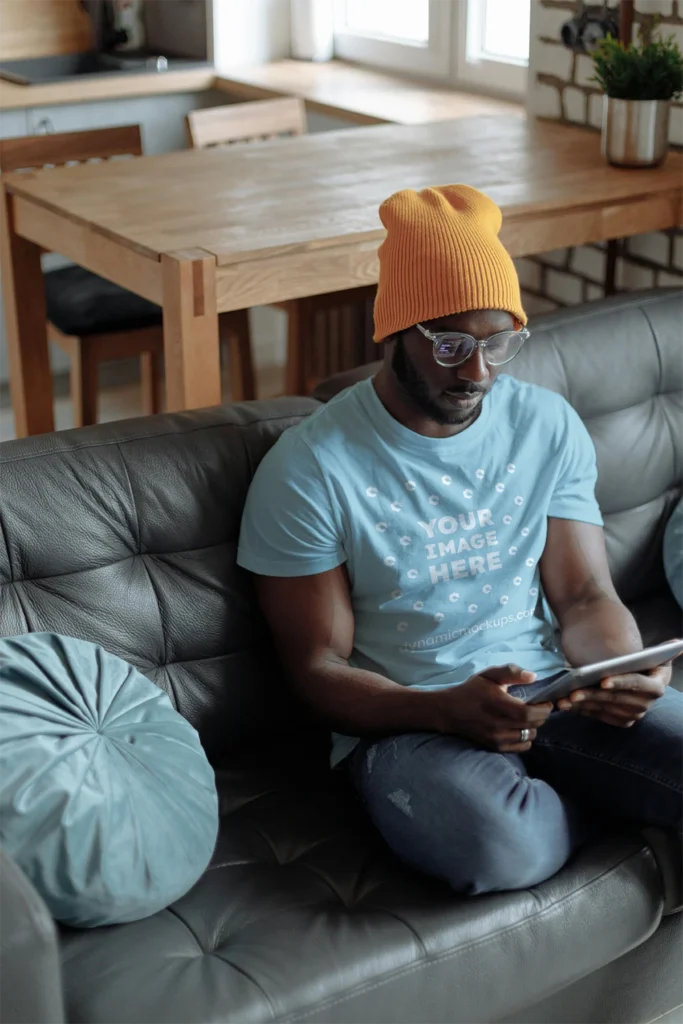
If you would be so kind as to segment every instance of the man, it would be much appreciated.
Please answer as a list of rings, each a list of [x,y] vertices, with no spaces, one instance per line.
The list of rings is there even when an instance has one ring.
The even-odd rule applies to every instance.
[[[280,438],[256,472],[245,510],[238,562],[256,575],[259,598],[293,688],[336,730],[332,763],[346,765],[374,823],[398,856],[416,868],[445,879],[459,892],[474,893],[532,886],[557,871],[605,814],[681,829],[681,694],[669,689],[670,665],[647,674],[615,677],[558,705],[529,706],[520,699],[567,664],[580,665],[642,649],[638,628],[614,590],[607,564],[600,512],[594,496],[596,454],[578,414],[559,395],[500,373],[527,337],[515,267],[498,238],[502,214],[490,199],[469,186],[457,185],[397,193],[379,208],[388,235],[380,248],[380,279],[375,311],[376,340],[386,340],[384,365],[375,378],[357,384]],[[562,650],[556,647],[543,596],[559,621]]]

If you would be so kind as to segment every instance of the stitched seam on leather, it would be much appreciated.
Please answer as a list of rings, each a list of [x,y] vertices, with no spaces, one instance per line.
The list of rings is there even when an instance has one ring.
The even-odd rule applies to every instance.
[[[422,956],[425,960],[429,959],[429,954],[422,939],[413,926],[399,914],[384,907],[379,907],[379,909],[405,926],[406,928],[413,936],[417,945],[421,952]]]
[[[120,444],[117,444],[117,446],[126,481],[128,485],[131,500],[135,517],[137,538],[136,539],[136,554],[141,555],[141,538],[140,521],[137,503],[130,475]]]
[[[14,595],[16,598],[23,615],[28,632],[32,632],[31,621],[23,600],[22,601],[21,589],[14,584],[8,583],[0,584],[0,592],[2,591],[2,587],[7,586],[12,586]]]
[[[164,662],[163,663],[164,667],[169,664],[168,657],[168,650],[166,630],[164,624],[164,618],[161,605],[159,591],[146,564],[145,559],[141,558],[140,560],[143,565],[148,580],[154,596],[159,618],[159,623],[161,632],[163,651]]]
[[[313,1015],[380,987],[396,979],[422,969],[428,964],[439,963],[454,959],[473,949],[477,949],[528,926],[531,919],[535,923],[545,916],[554,915],[564,908],[568,902],[575,900],[587,887],[604,880],[617,871],[626,863],[636,857],[643,856],[643,847],[636,853],[631,853],[610,868],[584,884],[550,906],[533,915],[528,916],[508,928],[483,937],[475,942],[440,955],[409,965],[370,983],[364,983],[351,991],[322,1002],[313,1009],[300,1013],[290,1014],[280,1019],[281,1024],[293,1024],[305,1020]]]
[[[644,308],[642,312],[650,330],[658,362],[659,372],[658,390],[661,395],[664,384],[663,364],[661,350],[658,339],[651,320]]]
[[[668,1010],[654,1018],[645,1023],[648,1024],[657,1024],[657,1021],[661,1021],[663,1017],[667,1016],[669,1014],[678,1009],[683,1008],[683,1003],[680,1003]]]
[[[317,880],[323,883],[345,909],[349,910],[349,905],[341,894],[323,874],[311,864],[302,862],[301,858],[297,858],[295,862],[298,866],[312,874]],[[320,845],[325,845],[319,842],[312,847],[306,853]]]
[[[243,968],[236,965],[233,961],[226,957],[221,956],[218,950],[204,955],[214,957],[230,967],[238,973],[245,977],[262,995],[269,1008],[271,1019],[275,1021],[276,1017],[273,1004],[266,990]]]
[[[659,371],[659,382],[658,387],[660,396],[666,394],[664,390],[664,377],[663,362],[661,348],[650,318],[644,309],[643,314],[651,332],[658,361]],[[669,431],[669,442],[673,451],[676,451],[677,443],[672,424],[668,417],[663,412],[663,417]]]
[[[162,559],[170,556],[191,554],[202,551],[207,551],[227,545],[237,546],[237,540],[224,540],[214,544],[175,551],[155,552],[134,552],[122,558],[113,561],[81,568],[70,569],[64,572],[34,577],[25,577],[8,582],[1,582],[0,587],[14,585],[22,583],[38,583],[70,576],[75,576],[85,572],[90,572],[113,567],[133,559],[157,558]]]
[[[180,438],[203,431],[210,431],[218,429],[246,431],[258,428],[264,424],[270,424],[285,421],[299,421],[305,419],[316,410],[312,409],[302,413],[292,413],[259,419],[249,423],[232,423],[226,422],[214,424],[206,424],[182,431],[174,430],[158,433],[139,434],[129,438],[119,438],[103,441],[96,441],[52,450],[48,449],[30,454],[5,457],[0,457],[0,466],[40,458],[48,458],[59,455],[67,455],[74,452],[96,448],[105,448],[113,445],[118,446],[149,439],[158,439],[170,437]]]
[[[173,905],[166,907],[166,910],[180,922],[188,931],[194,940],[201,954],[208,955],[209,951],[205,949],[198,935],[185,919],[174,909]]]
[[[2,514],[0,510],[0,534],[6,550],[7,551],[10,576],[10,578],[6,583],[14,583],[14,569],[12,561],[10,545],[9,544]]]
[[[550,749],[558,749],[582,756],[590,760],[608,764],[614,767],[627,770],[643,778],[654,781],[673,792],[680,793],[683,789],[683,785],[677,785],[669,781],[643,771],[641,766],[626,762],[619,763],[608,757],[600,756],[595,753],[588,752],[583,749],[561,741],[544,741],[542,737],[538,739],[538,745]]]

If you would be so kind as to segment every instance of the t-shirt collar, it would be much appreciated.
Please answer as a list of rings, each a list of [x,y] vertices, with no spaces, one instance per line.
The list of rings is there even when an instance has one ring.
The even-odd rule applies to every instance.
[[[406,427],[393,417],[382,403],[375,389],[373,379],[369,378],[356,385],[358,397],[373,426],[389,444],[420,453],[431,452],[449,453],[456,450],[463,451],[480,441],[490,425],[491,415],[491,393],[486,394],[482,400],[482,408],[477,420],[463,431],[451,437],[443,438],[434,438],[425,436]],[[494,386],[493,391],[500,383],[500,379]]]

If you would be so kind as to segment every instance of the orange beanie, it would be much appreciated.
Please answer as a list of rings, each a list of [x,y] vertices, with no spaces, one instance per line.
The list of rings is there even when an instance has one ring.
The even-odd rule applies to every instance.
[[[404,190],[394,194],[381,204],[379,214],[388,234],[379,248],[379,284],[374,309],[375,341],[380,341],[419,322],[476,309],[499,309],[507,311],[523,324],[528,321],[522,306],[518,277],[512,259],[498,238],[502,220],[501,211],[490,198],[471,186],[456,184],[424,189],[420,192]]]

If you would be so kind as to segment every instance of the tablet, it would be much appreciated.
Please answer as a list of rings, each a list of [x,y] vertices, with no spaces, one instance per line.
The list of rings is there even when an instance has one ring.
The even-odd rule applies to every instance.
[[[630,672],[640,672],[652,669],[679,656],[683,651],[683,640],[675,639],[665,643],[623,656],[584,666],[572,668],[551,679],[546,686],[530,695],[526,702],[532,704],[548,702],[555,702],[575,690],[598,685],[607,676],[624,674]]]

